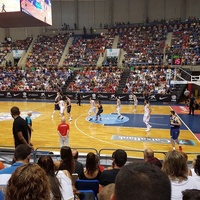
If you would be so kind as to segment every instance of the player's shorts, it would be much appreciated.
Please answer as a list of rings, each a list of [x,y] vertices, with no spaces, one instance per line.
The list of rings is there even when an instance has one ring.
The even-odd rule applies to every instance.
[[[99,109],[101,110],[98,110],[97,115],[101,115],[99,114],[103,113],[103,109]]]
[[[59,104],[55,104],[54,106],[54,110],[60,110],[60,108]]]
[[[61,107],[60,109],[60,113],[63,114],[64,114],[65,107]]]
[[[150,119],[150,115],[145,115],[144,114],[143,119],[144,124],[145,122],[149,122]]]
[[[70,113],[71,111],[71,105],[69,106],[67,106],[67,113]]]
[[[177,140],[180,133],[179,127],[178,129],[175,129],[171,128],[170,131],[170,135],[173,140]]]
[[[91,109],[90,107],[89,113],[93,113],[91,112],[96,113],[96,107],[92,107]]]

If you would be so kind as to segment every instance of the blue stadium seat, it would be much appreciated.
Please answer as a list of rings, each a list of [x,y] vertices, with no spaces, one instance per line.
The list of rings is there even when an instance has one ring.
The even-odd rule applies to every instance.
[[[2,191],[0,189],[0,200],[4,200],[4,195]]]
[[[93,190],[79,190],[80,194],[79,196],[80,200],[97,200],[97,196],[96,198],[94,191],[93,193]]]
[[[99,181],[97,180],[76,180],[75,185],[75,186],[78,191],[85,190],[92,190],[94,193],[96,198],[97,198],[97,194],[99,191]]]

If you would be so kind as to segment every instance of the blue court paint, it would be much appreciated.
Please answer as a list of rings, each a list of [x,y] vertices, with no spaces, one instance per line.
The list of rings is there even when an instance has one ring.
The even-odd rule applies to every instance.
[[[200,120],[200,115],[197,115],[197,114],[193,116],[192,115],[184,114],[179,114],[179,116],[190,129],[193,133],[200,133],[200,124],[199,126]]]
[[[86,120],[92,123],[111,125],[116,125],[114,126],[119,125],[120,127],[120,125],[125,123],[129,121],[129,117],[123,115],[120,117],[123,117],[123,119],[119,119],[117,114],[102,114],[101,117],[102,118],[101,122],[99,118],[96,122],[95,118],[96,120],[96,116],[92,116],[92,120],[90,121],[89,119],[91,118],[87,117]]]
[[[142,128],[146,128],[146,126],[143,121],[143,114],[132,114],[124,113],[121,115],[125,118],[122,120],[116,118],[118,117],[116,113],[113,113],[109,114],[102,114],[102,121],[99,120],[95,121],[96,116],[92,116],[92,120],[90,122],[88,116],[86,119],[88,122],[102,124],[105,126],[116,126],[131,127]],[[162,115],[152,114],[149,122],[152,127],[152,128],[165,129],[170,129],[170,120],[169,115]],[[180,130],[187,130],[187,127],[183,124],[182,123]]]

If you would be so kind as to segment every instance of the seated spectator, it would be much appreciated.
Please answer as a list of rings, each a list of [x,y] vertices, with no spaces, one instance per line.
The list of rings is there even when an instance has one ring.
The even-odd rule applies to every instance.
[[[195,176],[198,176],[195,171],[194,167],[196,163],[197,158],[194,158],[192,162],[192,167],[190,168],[191,172],[191,177],[192,175],[195,179]]]
[[[154,153],[152,149],[148,148],[144,150],[144,161],[149,163],[152,164],[153,164],[159,167],[160,168],[162,168],[162,164],[158,158],[154,157]]]
[[[193,177],[189,176],[188,175],[188,168],[185,157],[184,156],[181,152],[174,150],[166,153],[165,158],[164,158],[162,170],[168,175],[171,182],[171,190],[172,188],[171,200],[182,200],[182,195],[181,191],[188,189],[197,189],[197,186]]]
[[[142,162],[136,162],[123,166],[122,168],[117,175],[115,183],[115,189],[114,193],[111,197],[110,199],[113,200],[128,200],[132,199],[143,200],[170,200],[171,198],[171,187],[170,182],[168,176],[157,167],[148,163]]]
[[[81,173],[79,178],[83,180],[99,180],[101,173],[101,171],[100,171],[98,163],[96,159],[96,155],[92,152],[90,152],[87,154],[86,161],[86,165],[85,169],[83,173]]]
[[[125,164],[127,160],[127,154],[124,150],[118,149],[117,149],[114,154],[113,167],[112,169],[106,170],[103,171],[100,177],[100,185],[105,186],[112,183],[115,183],[115,179],[117,175],[120,170]]]
[[[114,165],[115,153],[116,152],[115,150],[112,154],[112,165],[106,168],[108,170],[113,169]]]
[[[19,167],[25,164],[28,164],[30,159],[31,149],[32,151],[31,147],[25,144],[21,144],[17,146],[14,153],[14,164],[11,166],[7,168],[0,170],[0,185],[7,185],[7,183],[13,172]]]
[[[105,169],[106,168],[102,165],[100,165],[100,158],[97,154],[96,157],[96,161],[98,164],[100,170],[102,173]]]
[[[186,160],[186,164],[188,161],[188,155],[184,152],[181,153],[184,155],[184,156]],[[192,176],[192,171],[188,166],[188,175],[191,176]]]
[[[184,191],[182,191],[183,196],[182,200],[199,200],[200,198],[200,190],[194,189],[188,189]]]
[[[44,169],[47,174],[48,178],[49,178],[51,191],[52,195],[52,200],[65,200],[74,199],[72,184],[72,182],[65,170],[60,170],[55,173],[55,167],[52,158],[49,156],[41,156],[38,161],[38,165]]]
[[[197,155],[197,156],[196,160],[194,164],[194,168],[195,176],[193,173],[192,175],[194,178],[197,185],[197,189],[199,189],[200,191],[200,155]]]
[[[60,154],[61,160],[57,161],[54,162],[56,169],[57,170],[67,170],[70,174],[71,176],[74,171],[75,166],[73,157],[71,149],[69,146],[63,146],[60,151]]]
[[[35,164],[29,164],[31,163],[24,165],[17,168],[12,175],[8,182],[8,184],[6,190],[5,199],[8,200],[24,200],[22,199],[31,200],[50,200],[50,185],[49,180],[45,172],[39,165]]]
[[[98,200],[109,200],[111,195],[114,193],[115,184],[113,183],[111,184],[109,184],[101,189],[102,190],[98,193],[97,197],[98,195]]]
[[[78,161],[78,154],[79,154],[77,150],[75,148],[74,150],[73,148],[72,153],[75,163],[75,168],[74,173],[77,173],[80,178],[80,174],[82,174],[84,170],[83,165],[82,163]]]

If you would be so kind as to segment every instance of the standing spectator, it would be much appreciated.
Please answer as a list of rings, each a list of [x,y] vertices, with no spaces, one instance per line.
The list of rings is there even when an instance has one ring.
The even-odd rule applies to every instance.
[[[82,174],[84,170],[83,165],[82,163],[78,161],[78,154],[79,154],[77,150],[75,149],[74,148],[72,152],[75,163],[75,168],[74,173],[77,173],[80,178],[80,174]]]
[[[5,199],[8,200],[25,200],[23,199],[30,200],[50,200],[50,184],[47,176],[44,170],[37,164],[30,164],[29,162],[29,164],[18,167],[12,175],[8,182],[8,184],[6,190]]]
[[[114,194],[113,195],[112,194],[110,199],[113,200],[129,200],[133,199],[142,200],[170,200],[171,198],[171,187],[170,182],[168,176],[157,167],[143,162],[136,162],[124,166],[119,172],[116,177]]]
[[[115,183],[115,179],[118,173],[125,164],[127,160],[127,154],[124,150],[120,149],[117,149],[113,155],[114,158],[113,159],[112,169],[106,170],[103,171],[100,177],[100,184],[103,186],[105,186],[111,183]]]
[[[179,146],[179,150],[182,151],[182,146],[180,145],[178,137],[179,137],[180,131],[181,122],[179,118],[177,117],[179,116],[176,116],[174,111],[173,110],[169,112],[171,113],[170,117],[170,129],[171,143],[174,151],[176,149],[175,146],[175,141]]]
[[[159,167],[160,168],[162,168],[162,164],[158,158],[154,157],[154,153],[152,149],[148,148],[144,150],[144,161],[148,163],[153,164]]]
[[[65,117],[62,117],[61,122],[61,124],[59,124],[57,129],[59,137],[60,137],[60,147],[65,146],[69,146],[69,130],[70,130],[69,126],[66,122],[66,121]]]
[[[31,120],[32,113],[30,110],[27,114],[27,117],[25,119],[28,125],[28,129],[30,137],[31,140],[31,135],[33,130],[32,125],[32,118]]]
[[[84,25],[83,30],[83,34],[86,35],[87,33],[86,27]]]
[[[193,177],[189,176],[188,175],[188,168],[185,157],[184,156],[181,152],[174,150],[167,152],[164,159],[163,164],[162,170],[167,174],[171,182],[171,190],[172,188],[171,200],[182,200],[182,195],[181,191],[183,191],[187,189],[197,189],[197,186]]]
[[[190,114],[194,115],[195,102],[195,98],[193,94],[191,94],[191,96],[189,100],[189,115],[192,115]]]
[[[145,100],[144,111],[143,121],[146,125],[147,127],[146,131],[150,131],[151,127],[152,127],[149,123],[151,111],[151,107],[148,100]]]
[[[30,159],[31,149],[31,147],[25,144],[20,144],[15,148],[14,157],[14,164],[11,166],[7,168],[0,170],[0,185],[7,185],[7,182],[11,176],[14,171],[19,167],[25,164],[28,164]]]
[[[22,117],[21,119],[20,112],[19,108],[14,106],[15,107],[12,107],[10,111],[11,111],[11,115],[14,119],[13,126],[13,132],[15,148],[19,145],[21,144],[25,144],[30,145],[30,136],[28,130],[28,126],[26,122]]]

